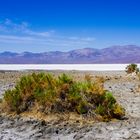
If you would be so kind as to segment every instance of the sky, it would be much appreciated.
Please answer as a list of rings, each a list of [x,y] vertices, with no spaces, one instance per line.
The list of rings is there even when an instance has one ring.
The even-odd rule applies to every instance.
[[[67,51],[76,49],[87,48],[93,48],[100,49],[116,45],[136,45],[140,46],[140,0],[0,0],[0,52],[6,51],[19,52],[23,52],[27,51],[34,52],[59,51]]]

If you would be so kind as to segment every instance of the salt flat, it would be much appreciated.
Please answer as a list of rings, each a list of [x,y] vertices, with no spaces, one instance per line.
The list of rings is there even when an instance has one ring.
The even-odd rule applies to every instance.
[[[136,89],[138,89],[139,81],[137,77],[133,76],[127,76],[124,71],[87,71],[82,71],[84,72],[78,71],[50,71],[54,74],[60,74],[64,72],[68,73],[75,77],[80,79],[84,78],[84,73],[88,73],[96,76],[101,75],[105,78],[107,78],[104,85],[105,89],[106,89],[112,92],[118,102],[125,108],[126,112],[126,118],[123,120],[114,120],[110,122],[100,122],[89,124],[85,124],[87,123],[82,124],[76,121],[72,125],[71,123],[58,121],[58,122],[53,121],[44,123],[34,118],[24,118],[19,116],[18,114],[16,118],[12,118],[0,115],[0,140],[5,140],[9,139],[14,140],[35,140],[39,139],[46,140],[44,139],[55,140],[75,140],[79,139],[84,140],[127,140],[125,139],[134,140],[140,140],[140,92]],[[0,72],[0,91],[1,97],[5,90],[13,88],[15,86],[15,82],[23,75],[29,74],[33,72],[31,71],[13,71],[9,72]],[[20,69],[19,65],[15,65],[15,68]],[[9,66],[9,68],[14,68],[13,66]],[[88,68],[85,66],[84,64],[84,68]],[[90,65],[95,67],[96,69],[95,65]],[[26,66],[28,65],[23,65]],[[28,67],[23,67],[26,68]]]
[[[128,64],[0,64],[0,70],[72,70],[89,71],[120,71],[125,70],[125,69]],[[138,67],[140,67],[140,64],[138,64]]]

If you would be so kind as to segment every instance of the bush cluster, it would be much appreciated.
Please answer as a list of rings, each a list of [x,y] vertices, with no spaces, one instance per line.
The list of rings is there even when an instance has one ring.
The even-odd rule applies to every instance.
[[[127,74],[131,74],[134,73],[138,78],[140,81],[140,69],[139,69],[137,64],[132,64],[134,63],[130,64],[126,67],[126,72]]]
[[[68,75],[64,74],[60,75],[61,76],[56,77],[50,74],[40,73],[39,74],[33,73],[33,74],[25,76],[24,75],[16,85],[14,89],[11,90],[7,90],[4,95],[4,102],[9,111],[13,111],[17,113],[21,113],[25,111],[29,111],[32,108],[37,104],[38,105],[40,109],[38,110],[46,114],[54,113],[69,112],[75,112],[79,114],[95,114],[99,115],[104,119],[108,119],[117,118],[119,119],[123,117],[125,113],[124,114],[124,109],[117,103],[115,98],[113,97],[112,93],[104,89],[103,84],[103,80],[91,80],[93,79],[85,75],[85,80],[83,81],[77,81]]]
[[[127,74],[136,73],[136,74],[139,73],[139,69],[137,65],[138,64],[131,63],[133,64],[129,64],[126,68],[126,72]]]

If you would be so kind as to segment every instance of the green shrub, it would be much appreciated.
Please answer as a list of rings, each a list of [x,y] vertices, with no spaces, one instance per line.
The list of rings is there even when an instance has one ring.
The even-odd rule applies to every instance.
[[[137,66],[137,64],[129,64],[126,68],[126,73],[128,74],[135,73],[139,80],[140,80],[140,70]]]
[[[69,84],[73,82],[72,78],[68,75],[67,75],[64,73],[58,77],[58,83],[62,84],[67,83]]]
[[[107,92],[104,93],[106,94],[103,94],[98,106],[97,105],[96,112],[97,113],[104,117],[108,116],[108,118],[112,118],[112,117],[114,114],[114,109],[116,106],[116,101],[112,94],[112,93],[107,91]]]
[[[136,72],[136,73],[140,71],[139,70],[137,66],[137,64],[129,64],[126,68],[126,73],[128,74]]]
[[[109,107],[107,108],[112,109],[113,106],[116,102],[116,100],[113,96],[111,92],[107,92],[106,91],[104,100],[103,104],[107,106],[105,107]]]
[[[20,93],[15,89],[14,90],[10,91],[12,90],[7,90],[4,95],[4,99],[6,103],[6,105],[9,109],[11,111],[16,111],[18,113],[20,111],[19,108],[20,105],[22,100]]]
[[[76,112],[79,114],[85,114],[91,112],[95,112],[100,115],[104,118],[110,119],[114,117],[116,118],[120,118],[125,115],[124,114],[124,109],[119,105],[117,103],[111,92],[105,90],[102,85],[103,85],[103,80],[98,80],[94,81],[88,76],[87,76],[85,81],[82,81],[78,82],[71,77],[65,74],[60,75],[56,78],[50,74],[40,73],[39,74],[33,73],[33,74],[25,76],[22,77],[17,83],[14,89],[12,90],[7,90],[4,95],[4,101],[8,107],[10,111],[14,111],[18,113],[20,113],[29,110],[35,105],[37,104],[41,109],[43,106],[43,111],[47,110],[47,113],[64,112]]]
[[[76,109],[79,114],[84,114],[88,113],[89,107],[88,103],[85,101],[80,101],[77,106]]]
[[[105,108],[103,105],[99,104],[99,106],[97,106],[95,113],[96,111],[96,113],[101,115],[102,116],[106,115]]]
[[[49,105],[47,104],[51,105],[54,101],[56,97],[56,95],[55,90],[51,89],[48,89],[43,91],[39,89],[37,89],[36,91],[35,89],[34,96],[34,97],[40,105]]]
[[[125,113],[125,109],[120,105],[116,103],[115,105],[114,103],[113,110],[113,115],[112,115],[114,118],[121,119],[123,115],[124,117]]]

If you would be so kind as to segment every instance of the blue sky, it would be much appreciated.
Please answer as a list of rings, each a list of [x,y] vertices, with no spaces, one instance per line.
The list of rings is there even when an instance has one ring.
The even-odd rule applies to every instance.
[[[65,51],[82,48],[89,47],[98,49],[108,47],[114,45],[127,45],[131,44],[140,46],[140,0],[0,0],[0,52],[5,51],[23,52],[24,51],[38,52],[51,51]]]

